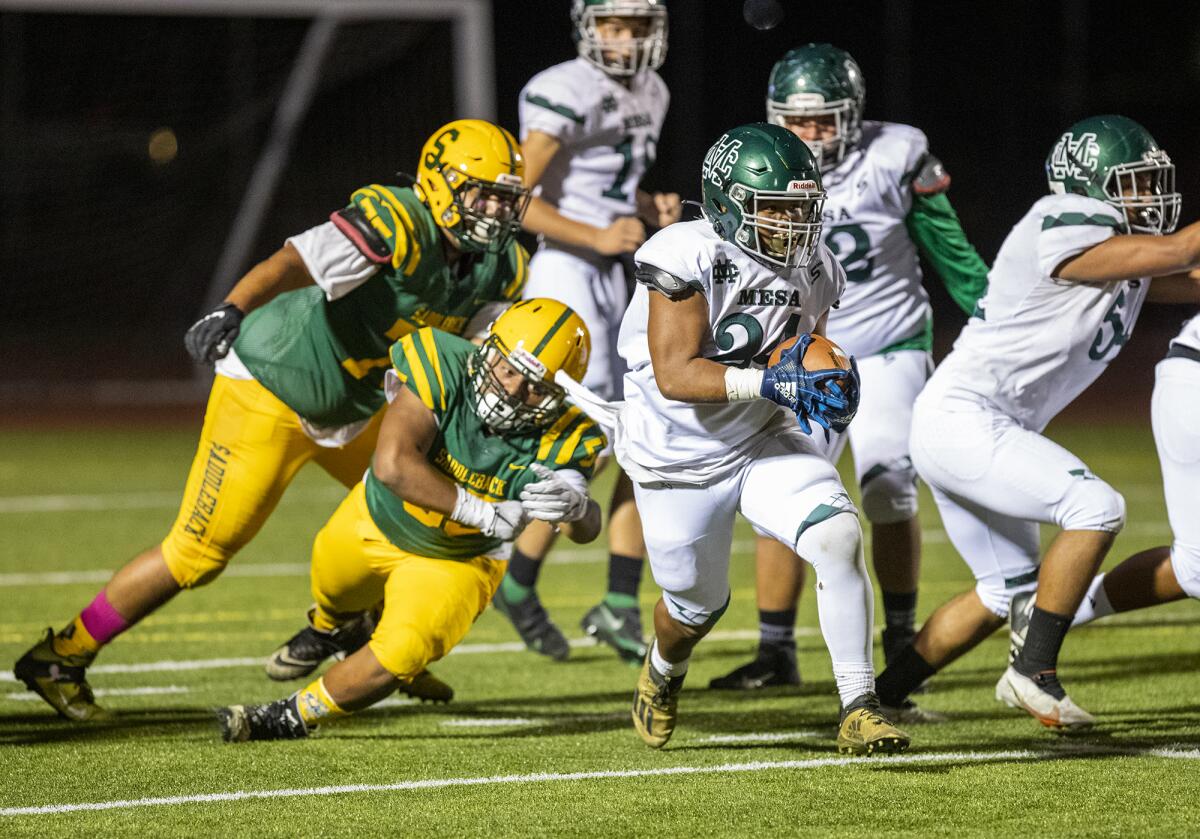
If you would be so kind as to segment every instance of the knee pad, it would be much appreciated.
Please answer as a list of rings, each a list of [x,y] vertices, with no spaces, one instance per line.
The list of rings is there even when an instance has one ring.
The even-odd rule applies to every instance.
[[[1126,511],[1124,499],[1117,491],[1104,481],[1087,474],[1073,481],[1056,510],[1055,523],[1064,530],[1088,530],[1118,533],[1124,527]]]
[[[861,481],[862,510],[867,519],[874,524],[891,524],[909,520],[918,513],[917,474],[910,457],[905,456],[886,463],[879,463],[867,470]]]
[[[1186,544],[1177,540],[1173,543],[1170,556],[1172,568],[1181,589],[1189,596],[1196,599],[1200,599],[1200,546]]]
[[[206,585],[216,579],[225,568],[233,553],[213,544],[191,544],[174,532],[162,543],[161,549],[167,568],[179,586],[185,590]]]
[[[822,505],[812,512],[798,531],[795,550],[798,554],[812,565],[820,580],[822,570],[844,563],[855,564],[860,562],[862,542],[862,531],[857,515],[857,511],[846,498],[845,506],[838,508]]]

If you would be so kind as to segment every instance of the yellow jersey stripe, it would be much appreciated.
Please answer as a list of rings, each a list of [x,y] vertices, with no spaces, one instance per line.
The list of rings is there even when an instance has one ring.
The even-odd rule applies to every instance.
[[[346,359],[341,362],[341,366],[356,379],[362,379],[372,370],[376,368],[390,366],[391,362],[390,355],[385,357],[364,359]]]
[[[400,343],[409,366],[412,380],[416,386],[418,395],[427,408],[434,410],[433,397],[429,381],[412,336],[402,338]]]
[[[421,339],[422,345],[433,369],[439,386],[439,397],[441,409],[445,412],[446,406],[445,387],[438,353],[435,343],[432,329],[424,329],[417,333]]]
[[[578,407],[572,406],[554,424],[549,430],[544,433],[541,439],[537,456],[537,460],[547,460],[554,444],[570,424],[582,413]]]
[[[416,331],[420,327],[405,318],[401,317],[390,327],[384,335],[392,341],[397,341],[404,337]]]
[[[393,257],[393,265],[400,268],[406,276],[411,276],[420,260],[420,247],[413,233],[415,226],[410,215],[398,197],[388,189],[382,186],[375,187],[384,195],[386,204],[392,212],[398,211],[403,220],[403,225],[397,218],[396,252]],[[401,255],[401,232],[403,232],[403,259]]]
[[[556,463],[561,465],[566,464],[571,460],[577,448],[584,433],[595,425],[590,419],[584,417],[577,425],[572,433],[567,438],[561,446],[555,459]]]
[[[528,273],[528,255],[524,248],[518,244],[516,248],[514,277],[504,290],[503,297],[509,300],[519,299],[526,281]]]

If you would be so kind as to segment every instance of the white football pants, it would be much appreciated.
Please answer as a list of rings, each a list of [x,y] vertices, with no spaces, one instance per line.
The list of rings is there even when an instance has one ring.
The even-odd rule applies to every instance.
[[[1171,558],[1174,573],[1182,589],[1192,598],[1200,598],[1200,362],[1174,356],[1158,363],[1152,401],[1152,427],[1161,466],[1168,517],[1173,535]]]

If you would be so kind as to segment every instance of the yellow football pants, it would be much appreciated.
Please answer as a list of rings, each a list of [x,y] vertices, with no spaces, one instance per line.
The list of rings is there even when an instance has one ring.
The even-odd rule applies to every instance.
[[[197,451],[191,467],[177,519],[161,546],[169,570],[180,587],[189,588],[209,583],[219,575],[231,557],[255,536],[300,468],[312,460],[349,488],[361,479],[374,448],[382,415],[378,414],[356,438],[342,448],[320,447],[305,434],[295,413],[257,381],[232,379],[217,375],[212,386]]]
[[[406,552],[392,544],[373,522],[367,507],[364,484],[357,484],[317,536],[313,548],[311,583],[313,597],[323,617],[336,624],[383,601],[382,613],[368,646],[383,667],[402,681],[408,681],[425,669],[427,664],[443,657],[464,638],[471,626],[488,605],[505,572],[507,562],[484,557],[461,560],[437,559]]]

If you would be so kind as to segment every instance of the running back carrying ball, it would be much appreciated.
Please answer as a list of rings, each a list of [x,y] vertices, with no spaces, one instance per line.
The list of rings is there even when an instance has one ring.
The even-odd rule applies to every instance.
[[[823,371],[847,371],[845,376],[817,381],[812,384],[816,401],[820,403],[813,418],[817,424],[829,430],[840,433],[844,431],[855,416],[859,399],[859,379],[854,361],[837,345],[823,336],[811,334],[794,336],[781,341],[771,352],[768,362],[768,373],[783,361],[785,356],[799,341],[800,365],[808,374],[817,374]],[[802,428],[808,424],[802,420]]]

